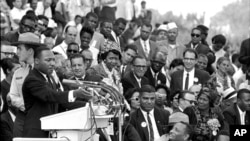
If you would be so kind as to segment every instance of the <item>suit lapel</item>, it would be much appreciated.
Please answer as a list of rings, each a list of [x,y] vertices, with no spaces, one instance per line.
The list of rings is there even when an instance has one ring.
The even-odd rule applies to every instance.
[[[131,81],[138,89],[140,85],[139,85],[137,80],[136,79],[132,71],[130,73]],[[141,81],[142,81],[142,80],[141,79]]]
[[[236,112],[236,116],[237,124],[239,124],[240,126],[241,123],[239,111],[235,102],[234,107]]]
[[[137,113],[138,117],[137,120],[138,118],[138,124],[140,125],[137,125],[141,127],[145,137],[146,137],[146,141],[150,140],[149,139],[149,136],[148,127],[147,123],[140,109],[139,108],[137,112],[139,113]],[[145,122],[146,126],[144,127],[143,125]]]

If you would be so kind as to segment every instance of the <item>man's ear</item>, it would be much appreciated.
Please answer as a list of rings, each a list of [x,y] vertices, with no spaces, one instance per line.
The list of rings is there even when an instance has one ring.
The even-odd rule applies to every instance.
[[[40,62],[38,58],[34,58],[34,64],[36,64],[36,65],[40,63],[38,62]]]

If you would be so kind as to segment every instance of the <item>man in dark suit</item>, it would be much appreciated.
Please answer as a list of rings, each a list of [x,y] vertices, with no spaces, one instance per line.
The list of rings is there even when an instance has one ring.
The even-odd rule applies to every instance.
[[[237,102],[224,110],[223,114],[225,118],[229,125],[250,125],[250,91],[247,89],[242,89],[238,91],[237,96]]]
[[[158,139],[159,137],[168,132],[168,121],[170,113],[168,111],[161,109],[156,108],[155,105],[155,89],[150,85],[145,85],[140,88],[140,93],[139,97],[140,103],[140,107],[136,111],[131,114],[131,118],[130,122],[135,128],[136,129],[140,136],[142,141],[153,141]]]
[[[121,80],[123,88],[124,94],[125,94],[128,89],[133,88],[139,88],[143,86],[144,85],[149,84],[149,82],[147,78],[144,75],[147,69],[147,66],[146,59],[140,56],[136,56],[133,61],[132,63],[133,65],[130,72],[126,73],[122,79]]]
[[[70,91],[59,92],[56,88],[55,81],[51,75],[54,69],[55,65],[55,59],[54,55],[50,49],[44,47],[40,47],[35,50],[34,60],[35,64],[34,63],[34,68],[28,75],[24,81],[23,88],[22,88],[25,106],[26,118],[25,116],[23,136],[26,137],[48,137],[48,131],[42,131],[41,126],[40,118],[46,116],[58,113],[57,112],[57,104],[67,104],[75,101],[78,99],[88,100],[92,98],[91,94],[87,91],[83,89],[79,89]],[[79,107],[85,105],[79,105]]]
[[[129,46],[128,44],[122,52],[122,63],[120,69],[121,67],[121,76],[123,77],[127,72],[131,71],[131,63],[136,55],[137,55],[137,47],[135,45],[131,44]]]
[[[171,88],[171,96],[173,96],[173,95],[176,91],[187,90],[193,85],[196,84],[204,84],[208,79],[209,81],[210,76],[207,72],[197,69],[195,69],[195,65],[197,61],[197,56],[198,58],[197,52],[193,49],[186,49],[183,54],[184,70],[180,70],[175,72],[171,75],[170,90]]]
[[[8,106],[8,110],[5,112],[1,114],[0,125],[0,130],[1,134],[0,135],[0,139],[3,141],[12,141],[13,137],[13,133],[14,121],[16,117],[15,114],[16,116],[16,111],[17,109],[13,106],[11,104],[11,100],[9,95],[7,95],[6,99],[7,103],[6,103]]]
[[[166,59],[166,57],[163,52],[156,51],[153,55],[151,61],[151,66],[149,67],[148,68],[144,76],[147,77],[151,86],[155,87],[159,84],[167,85],[166,84],[166,77],[161,71],[162,67],[165,65],[167,57]]]
[[[138,54],[139,55],[144,57],[149,61],[153,53],[153,51],[155,51],[157,47],[156,43],[150,40],[149,41],[149,37],[152,31],[152,25],[148,23],[144,23],[141,27],[141,31],[140,38],[136,40],[134,44],[137,46]]]
[[[207,46],[201,43],[202,38],[201,36],[202,32],[201,29],[196,27],[197,28],[193,28],[192,31],[191,36],[191,40],[188,44],[184,45],[187,47],[185,48],[190,48],[195,49],[195,51],[199,54],[204,54],[206,55],[210,50],[211,49]]]

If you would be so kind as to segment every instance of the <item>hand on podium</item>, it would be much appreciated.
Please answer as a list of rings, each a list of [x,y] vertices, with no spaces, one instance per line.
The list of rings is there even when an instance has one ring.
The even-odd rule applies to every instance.
[[[80,88],[78,89],[73,91],[73,96],[76,98],[87,100],[89,100],[93,98],[93,96],[90,91],[87,90],[82,88]]]

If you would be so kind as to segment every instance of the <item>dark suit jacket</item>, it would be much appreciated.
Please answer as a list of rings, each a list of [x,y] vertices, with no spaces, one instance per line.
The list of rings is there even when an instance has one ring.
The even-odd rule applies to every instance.
[[[146,72],[144,76],[149,80],[149,84],[154,87],[158,84],[161,84],[166,85],[166,76],[160,71],[157,76],[157,83],[156,85],[155,80],[150,68],[151,67],[149,67]]]
[[[142,123],[146,121],[140,108],[131,114],[131,120],[130,122],[135,128],[139,134],[141,138],[142,141],[149,141],[149,135],[147,125],[146,127],[142,127]],[[160,136],[167,133],[168,131],[168,125],[169,121],[168,121],[170,113],[168,111],[161,109],[155,107],[154,110],[154,116],[156,125]]]
[[[8,110],[8,106],[7,102],[6,97],[9,92],[10,88],[10,85],[6,80],[5,78],[2,82],[1,80],[1,92],[4,106],[3,104],[3,106],[2,113],[6,112]]]
[[[7,33],[4,35],[4,36],[7,41],[11,43],[17,42],[19,37],[19,35],[18,31],[11,31]]]
[[[241,45],[240,51],[240,55],[243,56],[250,56],[250,38],[249,38],[245,40],[244,40]]]
[[[171,96],[173,96],[173,94],[177,91],[179,91],[183,90],[183,76],[184,70],[180,70],[175,72],[171,75],[170,90],[171,88]],[[194,77],[198,78],[198,82],[197,83],[203,84],[207,82],[210,78],[210,75],[206,72],[202,70],[196,69],[195,68],[195,72]]]
[[[67,104],[68,102],[68,91],[63,92],[59,92],[51,88],[50,84],[49,84],[41,73],[35,68],[28,74],[28,75],[24,81],[22,89],[26,112],[26,117],[24,123],[24,127],[23,136],[26,137],[48,137],[48,132],[44,131],[41,130],[41,125],[40,118],[46,116],[50,115],[55,114],[57,113],[58,107],[57,103],[62,104]]]
[[[128,89],[133,88],[139,88],[139,85],[132,71],[129,71],[131,72],[125,74],[125,76],[121,79],[122,87],[123,85],[124,95]],[[143,76],[141,79],[141,86],[149,84],[149,82],[147,78]]]
[[[64,39],[62,36],[57,36],[57,37],[55,41],[55,45],[53,46],[56,46],[62,43]]]
[[[224,116],[229,125],[241,125],[239,110],[238,109],[236,103],[233,104],[229,107],[224,110],[223,113]],[[248,111],[246,111],[245,122],[246,125],[250,125],[250,112]]]
[[[9,112],[10,111],[8,111],[4,112],[2,115],[1,113],[0,126],[0,137],[1,141],[12,141],[13,135],[13,129],[14,123]]]
[[[211,49],[207,46],[203,44],[199,43],[197,47],[195,49],[198,54],[205,54],[206,55],[210,50]],[[184,46],[186,46],[186,48],[191,48],[191,42],[190,42]]]
[[[150,49],[149,55],[147,58],[144,51],[144,46],[141,44],[140,39],[139,37],[139,39],[134,42],[134,43],[137,47],[138,55],[139,55],[146,58],[148,62],[150,60],[154,52],[155,50],[156,52],[157,44],[156,43],[150,40],[149,39]]]

